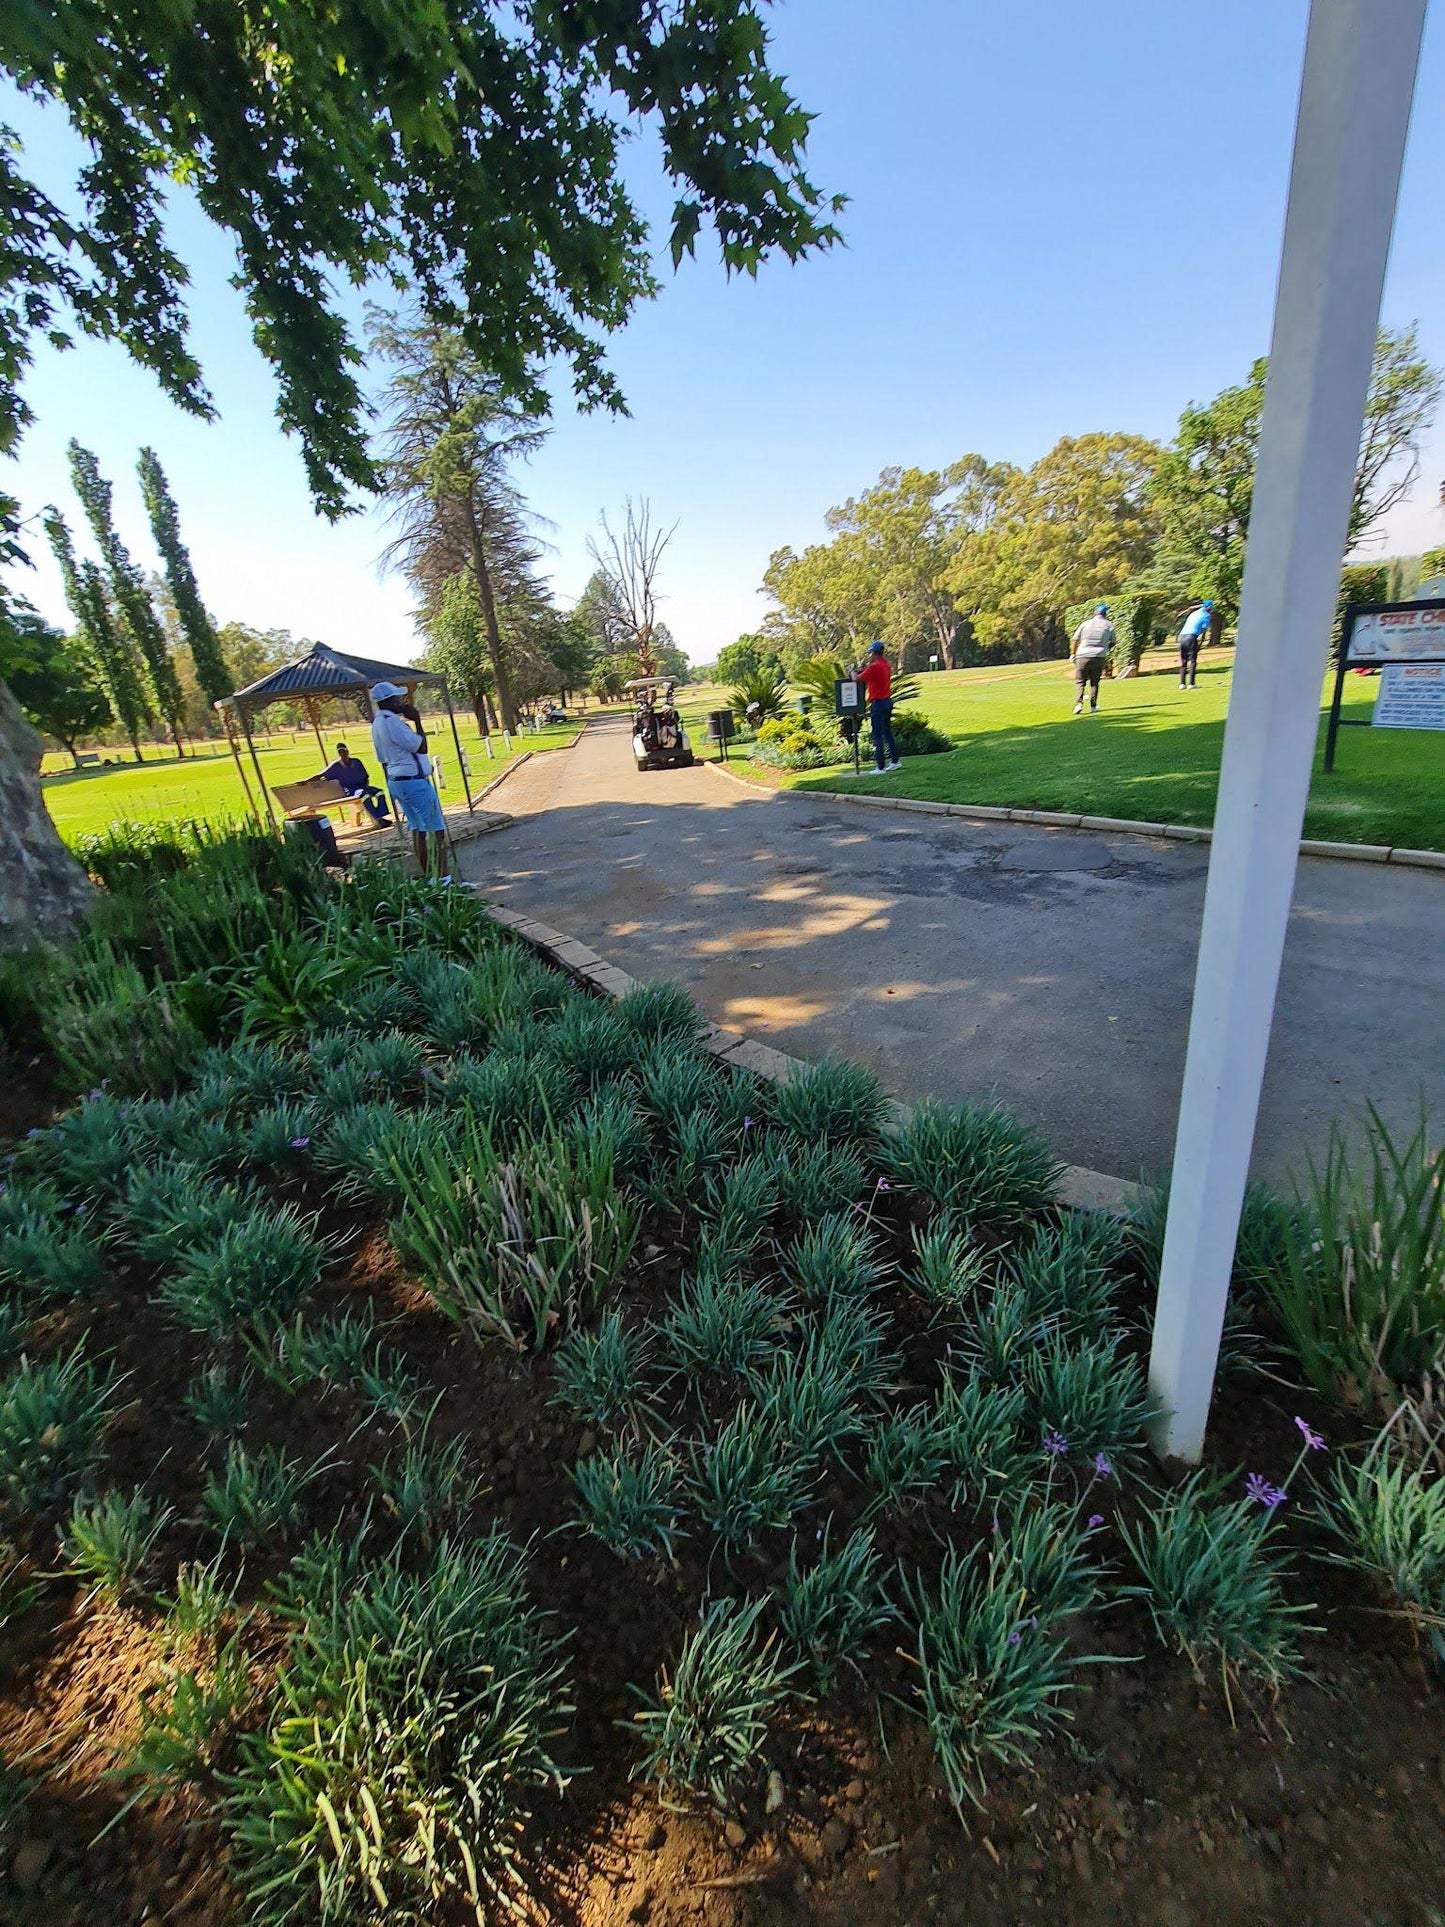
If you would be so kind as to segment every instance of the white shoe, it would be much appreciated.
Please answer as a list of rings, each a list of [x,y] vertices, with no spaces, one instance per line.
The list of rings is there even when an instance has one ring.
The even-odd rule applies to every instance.
[[[886,766],[884,773],[890,773],[901,769],[901,760],[895,759]]]
[[[1081,700],[1074,707],[1073,713],[1076,717],[1081,714],[1083,709],[1083,704]]]

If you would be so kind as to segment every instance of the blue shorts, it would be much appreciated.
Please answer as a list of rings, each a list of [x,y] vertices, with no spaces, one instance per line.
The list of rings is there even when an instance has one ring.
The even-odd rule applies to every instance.
[[[389,779],[390,793],[408,828],[415,833],[444,833],[446,825],[439,798],[431,782],[424,776]]]

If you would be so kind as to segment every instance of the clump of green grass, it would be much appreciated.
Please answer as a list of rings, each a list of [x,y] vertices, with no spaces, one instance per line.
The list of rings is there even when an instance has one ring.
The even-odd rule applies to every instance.
[[[863,1298],[881,1282],[881,1268],[870,1230],[858,1214],[844,1212],[824,1217],[799,1233],[784,1255],[784,1270],[806,1302],[812,1305],[825,1305],[837,1301]]]
[[[482,1483],[470,1465],[465,1441],[459,1438],[440,1445],[423,1434],[411,1441],[398,1456],[376,1468],[371,1477],[383,1507],[403,1531],[415,1533],[428,1545],[438,1543],[446,1532],[457,1527],[481,1494]]]
[[[308,1468],[273,1445],[254,1451],[234,1442],[228,1448],[222,1471],[208,1475],[202,1494],[202,1505],[211,1523],[227,1544],[254,1546],[293,1533],[303,1519],[306,1489],[321,1475],[325,1463],[320,1461]]]
[[[522,1146],[513,1158],[504,1157],[472,1117],[447,1146],[428,1142],[395,1166],[404,1205],[391,1233],[400,1255],[418,1268],[441,1311],[479,1338],[496,1337],[518,1350],[540,1350],[594,1311],[633,1253],[640,1224],[640,1205],[616,1186],[608,1146],[570,1147],[555,1138]]]
[[[1314,1169],[1305,1211],[1284,1229],[1285,1259],[1262,1280],[1277,1319],[1308,1381],[1318,1392],[1349,1405],[1364,1405],[1388,1417],[1406,1395],[1445,1362],[1445,1146],[1432,1150],[1424,1122],[1404,1144],[1398,1143],[1371,1106],[1361,1174],[1356,1171],[1342,1136],[1334,1130],[1322,1167]]]
[[[70,1495],[88,1479],[102,1460],[105,1428],[116,1411],[117,1380],[112,1369],[101,1367],[87,1357],[82,1343],[67,1355],[43,1360],[22,1358],[17,1368],[0,1381],[0,1505],[12,1518],[39,1511]]]
[[[725,1810],[743,1782],[758,1771],[769,1730],[783,1702],[798,1664],[782,1660],[776,1635],[763,1636],[759,1625],[767,1602],[714,1599],[707,1607],[701,1623],[686,1639],[671,1678],[664,1671],[651,1693],[634,1688],[643,1704],[634,1719],[643,1754],[634,1772],[659,1784],[666,1795],[680,1793],[709,1801],[715,1809]]]
[[[633,1179],[646,1159],[648,1144],[645,1120],[625,1085],[602,1086],[579,1108],[564,1118],[559,1131],[560,1141],[578,1158],[605,1156],[620,1183]]]
[[[661,981],[636,986],[619,999],[615,1007],[617,1017],[644,1053],[668,1044],[693,1046],[700,1040],[706,1028],[706,1021],[688,993],[676,984]]]
[[[210,1787],[258,1693],[256,1683],[239,1634],[217,1643],[213,1653],[142,1693],[140,1731],[118,1771],[122,1779],[137,1782],[140,1796],[155,1799],[188,1786]]]
[[[820,1459],[834,1457],[865,1428],[859,1407],[871,1393],[869,1361],[840,1342],[840,1328],[835,1325],[808,1330],[798,1346],[774,1355],[765,1371],[754,1374],[753,1383],[769,1429],[775,1433],[790,1460],[798,1467],[812,1469]]]
[[[820,1143],[844,1147],[870,1157],[880,1145],[892,1105],[875,1074],[852,1060],[824,1058],[807,1065],[772,1090],[769,1114],[786,1131],[809,1146]]]
[[[651,1167],[639,1182],[643,1194],[657,1210],[673,1212],[681,1218],[689,1213],[694,1200],[705,1194],[706,1183],[717,1175],[736,1151],[736,1135],[729,1123],[714,1112],[700,1109],[668,1128],[653,1122],[654,1131],[667,1133],[663,1146],[655,1149]]]
[[[415,1411],[421,1400],[421,1388],[403,1356],[379,1338],[370,1305],[363,1303],[358,1307],[309,1321],[300,1311],[288,1325],[279,1328],[265,1348],[253,1340],[262,1363],[289,1391],[314,1382],[333,1388],[353,1388],[390,1415],[404,1417]]]
[[[807,1226],[846,1211],[861,1195],[864,1180],[862,1159],[850,1150],[823,1140],[810,1144],[792,1144],[777,1150],[774,1160],[776,1186],[780,1207],[801,1225]]]
[[[1014,1279],[1003,1276],[959,1335],[958,1349],[981,1373],[998,1383],[1011,1383],[1020,1379],[1038,1353],[1049,1343],[1055,1332],[1052,1320],[1035,1305],[1027,1291]]]
[[[278,1927],[301,1918],[428,1920],[463,1904],[482,1921],[509,1910],[520,1884],[515,1861],[536,1793],[567,1781],[551,1750],[573,1712],[566,1695],[560,1639],[528,1597],[524,1555],[495,1531],[460,1543],[441,1542],[418,1564],[403,1547],[375,1562],[339,1543],[313,1543],[297,1559],[275,1596],[275,1610],[292,1635],[267,1729],[240,1737],[240,1767],[226,1782],[225,1820],[233,1848],[235,1877],[252,1919]]]
[[[787,1525],[805,1502],[813,1480],[813,1454],[804,1456],[789,1448],[789,1441],[777,1419],[776,1408],[761,1409],[749,1401],[741,1404],[711,1442],[702,1442],[694,1448],[690,1479],[696,1509],[705,1525],[733,1552],[751,1547],[763,1532]]]
[[[884,1418],[870,1437],[863,1475],[872,1495],[869,1509],[901,1511],[934,1495],[939,1489],[949,1462],[948,1446],[933,1405],[922,1403]]]
[[[1257,1680],[1273,1690],[1301,1668],[1297,1637],[1307,1626],[1308,1607],[1289,1603],[1284,1586],[1291,1564],[1282,1546],[1276,1509],[1284,1492],[1260,1483],[1260,1498],[1223,1499],[1217,1479],[1200,1470],[1136,1521],[1122,1520],[1119,1527],[1143,1581],[1125,1588],[1124,1593],[1144,1600],[1161,1642],[1184,1655],[1202,1681],[1207,1660],[1218,1664],[1226,1693],[1235,1677]]]
[[[518,1136],[539,1133],[569,1113],[575,1097],[573,1081],[565,1062],[547,1057],[495,1048],[483,1058],[454,1059],[438,1089],[442,1104],[472,1112],[497,1142],[513,1142]]]
[[[320,1127],[321,1108],[311,1100],[284,1099],[257,1111],[246,1127],[243,1139],[244,1155],[263,1170],[284,1171],[295,1169],[303,1163]]]
[[[564,1067],[588,1090],[630,1072],[638,1046],[633,1032],[613,1007],[583,996],[568,1004],[545,1028],[542,1049],[557,1064]]]
[[[245,1040],[206,1051],[197,1068],[197,1091],[205,1102],[219,1110],[264,1105],[303,1095],[308,1085],[306,1060],[273,1043]]]
[[[1439,1658],[1445,1661],[1445,1478],[1424,1459],[1412,1463],[1388,1433],[1383,1433],[1362,1460],[1353,1465],[1337,1460],[1329,1486],[1315,1508],[1318,1520],[1339,1544],[1331,1556],[1335,1561],[1367,1576],[1415,1626],[1429,1637]]]
[[[1059,1225],[1037,1227],[1032,1236],[1005,1259],[1002,1275],[1017,1284],[1040,1319],[1052,1327],[1080,1337],[1101,1338],[1119,1323],[1114,1301],[1119,1281],[1115,1263],[1119,1247],[1106,1229],[1095,1228],[1084,1214],[1072,1214]]]
[[[11,1624],[19,1620],[40,1598],[44,1589],[42,1582],[27,1559],[4,1538],[0,1536],[0,1632],[4,1632]],[[4,1833],[3,1778],[0,1778],[0,1840]]]
[[[114,1205],[123,1193],[138,1153],[129,1105],[103,1091],[95,1091],[45,1129],[31,1132],[22,1143],[20,1155],[22,1165],[52,1179],[65,1197],[105,1211]]]
[[[603,1313],[594,1332],[575,1330],[562,1341],[555,1354],[553,1400],[586,1422],[603,1427],[634,1420],[649,1408],[647,1378],[650,1346],[647,1331],[625,1324],[621,1312],[615,1308]]]
[[[934,1589],[905,1576],[905,1591],[917,1624],[916,1651],[923,1708],[941,1770],[956,1810],[984,1804],[989,1764],[1021,1765],[1042,1733],[1062,1719],[1072,1668],[1064,1643],[1064,1623],[1088,1609],[1097,1597],[1097,1573],[1088,1556],[1087,1536],[1059,1506],[1036,1505],[1010,1519],[986,1546],[948,1548]]]
[[[579,1462],[571,1471],[586,1527],[603,1543],[624,1558],[639,1559],[655,1554],[670,1559],[681,1536],[682,1481],[679,1467],[671,1452],[658,1441],[649,1441],[637,1450],[595,1455]]]
[[[772,1352],[785,1318],[785,1306],[765,1284],[703,1265],[687,1280],[661,1328],[662,1343],[682,1374],[704,1373],[723,1376],[744,1374]]]
[[[131,1178],[151,1167],[150,1160],[166,1160],[185,1165],[201,1175],[244,1155],[245,1119],[239,1110],[222,1110],[200,1092],[190,1091],[169,1100],[147,1100],[132,1107],[131,1122],[139,1163]]]
[[[638,1098],[664,1142],[674,1143],[688,1121],[701,1113],[711,1115],[718,1095],[717,1074],[710,1061],[687,1042],[673,1040],[645,1052],[638,1070]]]
[[[334,1180],[341,1197],[367,1200],[390,1213],[400,1206],[403,1193],[397,1169],[409,1167],[425,1150],[442,1148],[448,1139],[448,1122],[434,1110],[405,1111],[389,1101],[359,1105],[324,1122],[311,1148],[316,1164]]]
[[[881,1156],[891,1182],[937,1211],[948,1212],[962,1227],[1000,1229],[1019,1225],[1054,1203],[1060,1166],[1039,1134],[1000,1106],[921,1103],[886,1141]]]
[[[7,1365],[24,1352],[29,1339],[33,1323],[30,1310],[16,1298],[0,1298],[0,1366]]]
[[[182,1401],[184,1410],[194,1423],[208,1431],[220,1433],[236,1430],[244,1421],[249,1409],[252,1379],[249,1371],[234,1372],[224,1361],[214,1361],[202,1370],[186,1389]]]
[[[173,1515],[172,1508],[158,1505],[139,1487],[126,1495],[113,1488],[97,1498],[77,1498],[61,1531],[61,1550],[67,1569],[103,1597],[116,1602],[131,1594],[150,1564],[158,1541]]]
[[[79,1218],[48,1184],[27,1189],[16,1185],[0,1195],[0,1285],[30,1300],[45,1303],[84,1297],[96,1290],[107,1275],[102,1250],[85,1229],[83,1208]]]
[[[1124,1352],[1119,1337],[1071,1340],[1057,1331],[1030,1360],[1025,1379],[1028,1397],[1048,1450],[1057,1454],[1092,1459],[1101,1454],[1111,1463],[1137,1455],[1143,1445],[1146,1428],[1155,1410],[1138,1361]]]
[[[762,1242],[777,1209],[776,1170],[770,1158],[755,1153],[706,1176],[700,1210],[702,1229],[699,1247],[699,1260],[721,1265],[738,1263],[753,1254]]]
[[[858,1528],[834,1552],[825,1526],[819,1556],[808,1565],[801,1564],[795,1538],[783,1591],[782,1622],[784,1637],[803,1662],[820,1691],[831,1691],[840,1666],[848,1664],[856,1667],[870,1637],[894,1615],[883,1585],[882,1567],[871,1528]]]
[[[230,1226],[243,1220],[258,1202],[250,1187],[223,1182],[185,1162],[173,1160],[135,1170],[129,1180],[123,1214],[124,1234],[143,1261],[159,1265],[175,1263],[196,1247],[209,1245]]]
[[[910,1285],[940,1316],[955,1318],[965,1316],[978,1301],[985,1276],[984,1259],[964,1228],[946,1211],[925,1227],[913,1230],[914,1267],[905,1274]]]
[[[255,1321],[268,1322],[290,1316],[299,1300],[319,1282],[327,1248],[312,1224],[291,1205],[276,1207],[257,1202],[208,1240],[189,1249],[174,1271],[162,1276],[155,1299],[181,1327],[220,1339]]]
[[[165,1602],[167,1630],[177,1639],[214,1638],[228,1620],[238,1616],[236,1587],[221,1577],[222,1554],[208,1562],[188,1561],[177,1567],[174,1592]]]
[[[943,1381],[935,1403],[936,1421],[945,1444],[954,1501],[965,1493],[979,1501],[1014,1487],[1028,1471],[1021,1445],[1026,1398],[1022,1387],[997,1384],[981,1372],[949,1370]]]

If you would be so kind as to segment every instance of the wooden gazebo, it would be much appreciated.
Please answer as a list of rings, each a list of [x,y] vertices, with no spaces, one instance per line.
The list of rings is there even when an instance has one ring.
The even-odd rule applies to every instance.
[[[374,711],[368,691],[376,682],[390,681],[406,689],[410,698],[418,685],[439,688],[445,702],[468,810],[475,809],[446,678],[442,674],[413,666],[390,664],[346,653],[319,643],[303,658],[279,668],[215,704],[225,723],[228,740],[251,807],[258,820],[277,826],[276,808],[262,774],[251,731],[252,718],[277,702],[297,703],[304,709],[324,759],[326,753],[319,728],[321,702],[340,697],[355,700],[359,716],[369,723]],[[243,738],[262,802],[253,795],[240,749]]]

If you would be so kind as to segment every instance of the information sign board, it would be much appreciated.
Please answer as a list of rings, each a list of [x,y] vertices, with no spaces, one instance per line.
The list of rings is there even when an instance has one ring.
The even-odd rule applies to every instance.
[[[1392,662],[1382,666],[1377,696],[1371,720],[1375,727],[1405,729],[1445,730],[1445,664]]]

